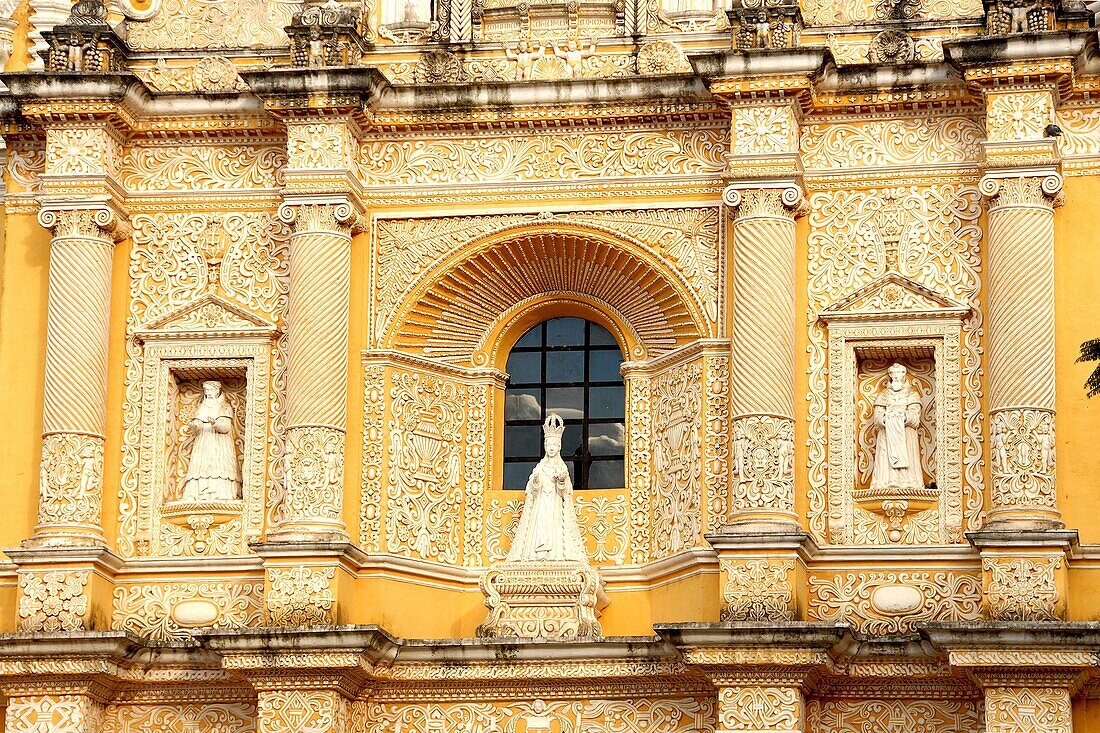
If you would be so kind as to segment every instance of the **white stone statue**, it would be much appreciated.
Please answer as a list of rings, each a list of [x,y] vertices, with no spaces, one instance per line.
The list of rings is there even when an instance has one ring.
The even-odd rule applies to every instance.
[[[188,469],[183,483],[182,501],[230,501],[240,499],[241,477],[233,434],[232,409],[222,392],[222,386],[219,381],[211,380],[203,382],[203,401],[189,425],[189,432],[194,438]]]
[[[889,381],[875,400],[874,413],[874,423],[877,429],[877,436],[871,485],[871,490],[897,490],[924,489],[924,484],[921,463],[918,429],[920,422],[921,406],[919,394],[911,385],[905,365],[894,363],[888,369]]]
[[[566,464],[560,455],[564,423],[558,415],[550,414],[544,424],[544,437],[545,455],[533,470],[526,487],[524,504],[520,520],[507,558],[508,562],[537,560],[542,561],[574,561],[587,564],[588,560],[573,503],[573,491]]]

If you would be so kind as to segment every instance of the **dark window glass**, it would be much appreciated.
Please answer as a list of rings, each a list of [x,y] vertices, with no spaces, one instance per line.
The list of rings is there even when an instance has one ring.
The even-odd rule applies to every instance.
[[[534,326],[519,339],[509,356],[506,369],[509,375],[505,402],[504,489],[524,489],[531,471],[543,454],[542,423],[551,411],[562,417],[566,424],[562,439],[562,458],[566,462],[575,489],[600,488],[620,488],[624,486],[624,447],[625,389],[619,369],[623,360],[622,353],[613,336],[603,326],[578,318],[555,318]]]

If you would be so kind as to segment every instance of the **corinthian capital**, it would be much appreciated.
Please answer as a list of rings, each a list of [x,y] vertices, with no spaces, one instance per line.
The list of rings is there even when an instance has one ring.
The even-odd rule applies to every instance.
[[[806,213],[807,203],[801,187],[798,183],[792,181],[784,182],[750,183],[732,183],[723,190],[723,202],[736,212],[737,219],[769,217],[775,217],[791,219]]]

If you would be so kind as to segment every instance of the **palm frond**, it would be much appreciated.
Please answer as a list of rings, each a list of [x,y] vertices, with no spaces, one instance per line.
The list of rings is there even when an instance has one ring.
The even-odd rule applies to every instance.
[[[1094,339],[1084,342],[1081,346],[1081,353],[1076,362],[1084,362],[1095,361],[1100,362],[1100,339]],[[1093,397],[1100,393],[1100,365],[1098,365],[1086,380],[1085,386],[1088,391],[1088,397]]]

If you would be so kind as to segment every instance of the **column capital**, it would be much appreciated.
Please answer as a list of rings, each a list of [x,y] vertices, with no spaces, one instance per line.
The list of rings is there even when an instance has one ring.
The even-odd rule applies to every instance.
[[[366,230],[368,223],[365,210],[360,197],[352,195],[327,194],[310,196],[287,196],[278,211],[278,216],[281,221],[294,226],[296,231],[308,232],[321,231],[339,231],[354,235]]]
[[[128,238],[132,231],[129,219],[124,210],[112,199],[105,199],[81,201],[64,201],[47,198],[42,198],[39,203],[38,220],[39,224],[53,233],[55,238],[75,238],[84,237],[108,240],[115,244]]]
[[[787,218],[795,218],[808,212],[807,202],[801,182],[796,180],[769,180],[765,181],[736,181],[727,185],[723,192],[723,202],[736,212],[737,218],[778,217]]]
[[[990,202],[991,207],[1008,206],[1024,207],[1029,206],[1056,207],[1062,204],[1063,176],[1058,168],[1050,166],[986,170],[979,183],[979,190]]]

